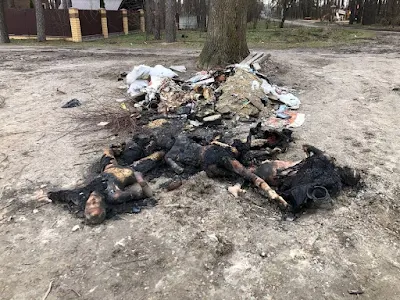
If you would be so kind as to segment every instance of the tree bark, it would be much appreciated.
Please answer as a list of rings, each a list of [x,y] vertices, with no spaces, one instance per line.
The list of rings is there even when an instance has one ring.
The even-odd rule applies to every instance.
[[[376,15],[377,16],[378,16],[379,18],[381,9],[382,1],[383,0],[379,0],[378,3],[378,5]]]
[[[177,11],[180,15],[182,11],[182,0],[178,0],[177,3]]]
[[[165,30],[165,34],[166,42],[168,43],[172,43],[176,41],[176,21],[175,23],[176,17],[175,19],[176,13],[176,1],[174,0],[166,0],[166,11]]]
[[[152,5],[152,1],[150,0],[145,0],[145,4],[144,2],[145,8],[145,26],[146,34],[152,34],[153,32],[153,23],[154,19]]]
[[[157,40],[161,40],[161,23],[160,4],[160,0],[154,0],[154,39]]]
[[[282,10],[282,16],[280,24],[280,26],[278,27],[283,28],[284,28],[284,23],[286,19],[287,10],[284,8]]]
[[[207,36],[205,44],[201,54],[199,63],[203,67],[207,68],[240,62],[242,60],[249,54],[246,38],[247,20],[247,0],[213,0],[210,4]]]
[[[164,30],[165,29],[166,19],[165,21],[166,11],[166,0],[158,0],[159,9],[160,21],[160,30]]]
[[[36,23],[37,27],[37,39],[39,42],[43,42],[46,41],[45,26],[44,10],[42,5],[42,1],[40,0],[35,0]]]
[[[5,17],[4,1],[2,1],[0,0],[0,43],[10,43],[7,26],[6,22]]]
[[[252,26],[253,30],[256,30],[257,28],[258,22],[258,18],[254,18],[252,22]]]
[[[199,5],[199,13],[200,11],[199,18],[199,29],[202,31],[206,31],[207,29],[207,21],[206,23],[207,17],[207,9],[206,0],[200,0]]]

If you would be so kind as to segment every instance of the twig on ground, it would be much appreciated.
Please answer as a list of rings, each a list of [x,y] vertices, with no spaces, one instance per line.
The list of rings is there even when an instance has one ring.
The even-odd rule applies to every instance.
[[[8,159],[8,155],[3,153],[0,154],[4,155],[4,157],[0,162],[0,164],[7,160]]]
[[[13,204],[12,200],[11,202],[4,206],[0,208],[0,210],[3,210],[7,208]]]
[[[188,209],[192,207],[190,206],[186,206],[179,204],[168,204],[164,205],[160,205],[160,207],[171,208],[186,208]]]
[[[356,289],[358,290],[348,290],[348,293],[351,295],[360,295],[364,293],[364,291],[360,289]]]
[[[51,282],[50,280],[49,286],[43,298],[41,299],[45,300],[46,300],[46,299],[50,293],[52,289],[53,279]]]
[[[78,297],[81,297],[81,294],[80,294],[76,291],[74,289],[70,288],[71,291],[75,293]]]
[[[140,258],[132,260],[122,262],[114,264],[114,265],[111,266],[114,267],[115,267],[127,264],[136,262],[145,261],[149,259],[148,257],[144,257]]]

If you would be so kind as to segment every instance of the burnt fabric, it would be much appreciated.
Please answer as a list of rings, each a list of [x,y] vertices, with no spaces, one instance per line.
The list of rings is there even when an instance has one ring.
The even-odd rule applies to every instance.
[[[300,163],[291,168],[295,172],[290,172],[291,175],[278,176],[278,193],[290,203],[294,211],[298,211],[303,206],[310,201],[307,195],[307,191],[317,186],[322,186],[326,188],[331,196],[334,197],[338,195],[342,189],[342,183],[339,169],[334,164],[331,158],[323,154],[317,154],[319,155],[314,155],[307,158]]]

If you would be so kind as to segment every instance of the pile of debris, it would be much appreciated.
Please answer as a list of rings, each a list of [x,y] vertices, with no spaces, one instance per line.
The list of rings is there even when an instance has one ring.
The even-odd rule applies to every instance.
[[[209,125],[209,123],[219,123],[223,119],[235,119],[243,121],[254,120],[260,118],[271,124],[275,124],[275,128],[284,127],[300,127],[304,121],[304,114],[300,114],[295,111],[300,107],[301,101],[287,89],[271,85],[266,76],[259,72],[259,65],[266,56],[258,53],[251,55],[240,64],[228,66],[224,69],[199,72],[187,80],[183,80],[172,70],[159,65],[152,67],[143,65],[137,66],[129,73],[125,74],[129,93],[135,103],[135,108],[140,111],[145,110],[153,110],[162,115],[172,117],[183,117],[189,119],[193,126]],[[182,66],[175,66],[174,69],[181,70],[187,70]]]
[[[48,197],[54,201],[63,203],[91,224],[99,224],[109,217],[122,212],[138,213],[142,206],[154,206],[153,192],[145,179],[163,176],[170,177],[171,181],[164,186],[168,190],[178,188],[183,180],[202,170],[210,177],[229,177],[239,182],[227,190],[236,197],[242,192],[242,183],[251,183],[263,194],[286,211],[298,212],[311,203],[328,200],[338,194],[344,186],[356,186],[361,178],[358,172],[346,167],[337,166],[332,158],[316,148],[308,145],[303,146],[307,157],[301,161],[293,162],[276,160],[277,155],[286,151],[293,140],[291,130],[287,128],[276,129],[271,127],[288,127],[301,126],[305,116],[294,111],[300,107],[300,100],[287,90],[273,85],[259,71],[259,63],[265,56],[255,53],[240,64],[229,66],[222,70],[200,72],[188,80],[181,80],[173,70],[185,71],[184,67],[177,66],[169,69],[159,65],[153,68],[141,65],[125,76],[136,112],[148,119],[140,132],[124,143],[113,145],[105,151],[101,161],[101,173],[93,180],[84,186],[71,190],[61,190],[48,193]]]

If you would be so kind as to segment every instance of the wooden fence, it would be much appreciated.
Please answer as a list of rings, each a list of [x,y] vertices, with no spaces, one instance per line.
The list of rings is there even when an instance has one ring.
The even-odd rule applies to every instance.
[[[66,38],[75,42],[81,42],[83,37],[94,36],[102,36],[107,38],[109,33],[115,33],[128,34],[129,31],[138,30],[144,31],[144,12],[123,10],[113,11],[105,11],[105,9],[97,10],[78,10],[74,8],[68,9],[44,9],[46,36]],[[34,9],[5,9],[5,18],[8,28],[10,34],[16,36],[34,36],[37,34],[36,25],[36,15]]]
[[[36,17],[34,9],[5,9],[5,18],[8,28],[9,34],[20,35],[37,35],[36,24]],[[44,10],[45,22],[45,31],[47,36],[67,37],[71,37],[71,30],[70,23],[69,14],[68,10]]]
[[[111,33],[116,33],[123,32],[123,27],[122,12],[120,11],[107,11],[106,14],[107,18],[108,32]]]
[[[101,14],[99,10],[79,10],[79,16],[82,36],[101,35],[102,33],[101,18]]]
[[[128,10],[128,27],[130,31],[136,30],[140,30],[141,29],[140,12],[136,10]]]

